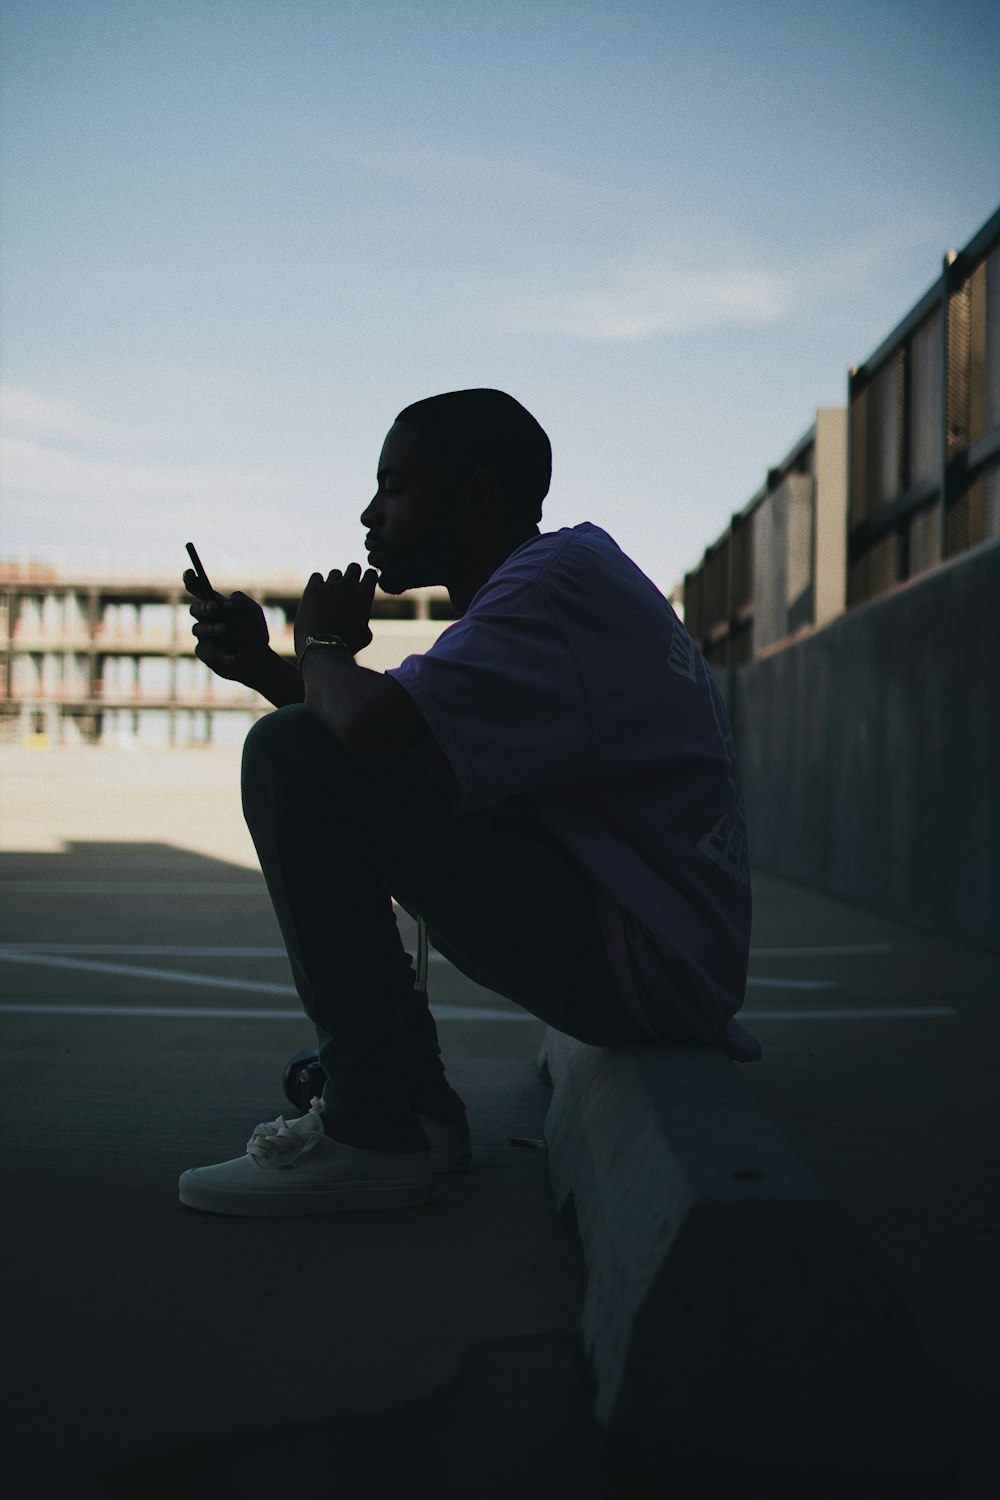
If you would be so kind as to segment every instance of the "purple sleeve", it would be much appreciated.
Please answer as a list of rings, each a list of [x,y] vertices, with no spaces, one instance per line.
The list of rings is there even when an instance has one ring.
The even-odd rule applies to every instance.
[[[454,773],[458,788],[456,812],[469,813],[509,798],[572,782],[586,776],[591,759],[592,735],[584,686],[576,658],[541,582],[509,575],[481,590],[467,615],[446,630],[427,654],[411,656],[390,673],[412,697]]]

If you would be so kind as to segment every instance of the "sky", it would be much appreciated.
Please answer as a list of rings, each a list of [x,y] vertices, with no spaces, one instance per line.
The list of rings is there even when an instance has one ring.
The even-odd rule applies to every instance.
[[[817,407],[845,404],[848,367],[865,359],[938,275],[944,250],[963,246],[1000,205],[1000,6],[975,0],[657,0],[464,0],[363,0],[6,0],[2,10],[2,277],[0,558],[119,570],[182,571],[193,539],[212,578],[238,584],[268,571],[307,574],[364,560],[359,515],[372,493],[380,444],[397,410],[430,393],[471,386],[498,386],[520,399],[549,431],[555,458],[545,529],[591,521],[606,528],[664,592],[676,584],[811,424]]]

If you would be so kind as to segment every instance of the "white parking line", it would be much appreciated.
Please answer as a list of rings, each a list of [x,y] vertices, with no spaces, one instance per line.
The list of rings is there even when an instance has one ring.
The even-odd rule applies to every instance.
[[[252,947],[194,945],[53,943],[6,943],[0,943],[0,958],[20,954],[46,954],[92,956],[117,956],[223,958],[285,958],[285,949],[280,946]],[[442,955],[432,952],[428,955],[432,962],[448,962]]]
[[[193,945],[78,943],[16,943],[0,942],[0,955],[21,953],[36,954],[55,954],[89,956],[134,956],[248,958],[280,958],[285,956],[285,950],[282,946],[248,947]]]
[[[0,951],[104,955],[122,954],[136,956],[163,956],[268,957],[284,955],[282,947],[257,947],[160,944],[156,945],[14,942],[0,942]],[[805,947],[768,947],[750,948],[751,958],[865,956],[891,953],[894,947],[886,942],[856,945],[825,945]],[[12,884],[0,882],[0,891]],[[248,887],[235,886],[225,888],[243,890]],[[156,885],[155,892],[161,892],[164,887]],[[431,957],[442,958],[432,952]]]
[[[954,1017],[957,1013],[954,1008],[945,1006],[913,1006],[907,1007],[886,1007],[867,1009],[858,1008],[804,1009],[783,1011],[775,1010],[740,1011],[736,1016],[739,1021],[750,1021],[851,1020],[910,1019]]]
[[[179,1007],[148,1005],[100,1005],[18,1002],[0,1003],[0,1013],[13,1015],[114,1016],[192,1019],[307,1020],[302,1009],[264,1009],[209,1007]],[[943,1006],[851,1008],[838,1009],[764,1010],[739,1012],[739,1020],[753,1022],[827,1020],[825,1021],[946,1018],[957,1014],[954,1008]],[[449,1020],[533,1022],[539,1019],[527,1011],[433,1003],[431,1008],[436,1019]]]
[[[165,981],[175,983],[267,994],[293,995],[297,992],[290,984],[276,984],[250,980],[133,965],[100,963],[85,959],[71,959],[48,954],[37,954],[7,950],[0,952],[0,961],[47,967]]]
[[[295,994],[293,986],[181,971],[118,963],[100,963],[87,958],[62,956],[62,952],[53,952],[54,945],[25,945],[17,948],[0,946],[0,961],[88,972],[92,972],[270,994]],[[200,948],[162,948],[155,945],[121,945],[110,952],[210,957],[259,956],[281,956],[284,950],[278,949],[228,951],[224,949]],[[825,980],[763,978],[755,976],[747,979],[747,985],[807,992],[839,988],[837,981]],[[428,956],[436,963],[448,962],[442,955],[433,953]],[[99,945],[94,945],[90,951],[110,951]]]
[[[132,895],[180,895],[187,894],[204,895],[251,894],[259,896],[267,894],[263,881],[138,881],[128,880],[106,881],[72,880],[0,880],[0,894],[66,894],[127,896]]]
[[[237,1022],[284,1022],[307,1019],[302,1010],[258,1011],[199,1005],[65,1005],[9,1001],[0,1005],[0,1016],[135,1016],[184,1020],[233,1020]],[[887,1005],[867,1010],[740,1011],[740,1022],[825,1022],[879,1022],[883,1020],[937,1020],[958,1014],[950,1005]],[[537,1022],[538,1018],[527,1011],[502,1010],[484,1005],[431,1005],[436,1020],[448,1022]]]
[[[295,1020],[306,1023],[308,1019],[301,1009],[269,1009],[155,1006],[151,1005],[86,1005],[47,1003],[0,1003],[0,1014],[83,1016],[120,1016],[150,1018],[261,1020]],[[526,1011],[442,1004],[433,1006],[434,1018],[448,1020],[538,1022],[538,1018]]]
[[[759,987],[810,991],[835,989],[840,987],[839,982],[835,980],[820,980],[779,978],[760,976],[748,976],[746,983],[748,987]]]
[[[889,953],[893,951],[893,944],[876,942],[864,944],[824,945],[792,947],[752,947],[750,951],[753,957],[819,957],[862,956]]]

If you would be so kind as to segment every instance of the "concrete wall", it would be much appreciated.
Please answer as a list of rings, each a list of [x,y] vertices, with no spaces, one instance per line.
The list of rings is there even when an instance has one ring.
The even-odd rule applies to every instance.
[[[768,658],[728,671],[724,689],[732,716],[746,798],[752,860],[760,867],[958,940],[1000,951],[1000,543],[991,542],[955,559],[904,589],[849,612],[814,634]]]

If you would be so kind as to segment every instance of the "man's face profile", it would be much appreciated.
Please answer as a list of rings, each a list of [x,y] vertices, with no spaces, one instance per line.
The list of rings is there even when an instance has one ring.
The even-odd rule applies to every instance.
[[[420,443],[420,429],[415,423],[397,422],[389,429],[379,458],[376,493],[360,518],[368,530],[366,544],[370,564],[379,571],[381,590],[394,595],[415,587],[446,583],[452,574],[457,553],[452,514],[453,490]]]

